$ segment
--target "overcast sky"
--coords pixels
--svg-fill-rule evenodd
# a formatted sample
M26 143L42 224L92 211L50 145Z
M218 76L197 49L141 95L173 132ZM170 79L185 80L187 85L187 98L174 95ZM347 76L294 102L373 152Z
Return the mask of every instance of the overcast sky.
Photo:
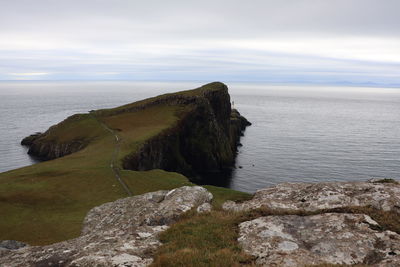
M400 0L251 0L247 1L225 0L202 1L176 0L161 1L107 0L0 0L0 80L135 80L254 81L278 83L321 83L334 84L343 83L393 85L400 86Z

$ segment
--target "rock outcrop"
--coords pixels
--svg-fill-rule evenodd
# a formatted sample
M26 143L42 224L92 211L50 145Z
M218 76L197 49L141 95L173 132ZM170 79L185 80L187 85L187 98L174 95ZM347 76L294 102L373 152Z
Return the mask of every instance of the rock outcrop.
M396 182L384 183L380 181L371 181L367 182L303 183L286 183L257 191L252 199L243 203L225 202L223 206L225 210L242 212L260 209L269 210L271 214L278 214L269 216L261 216L249 221L242 222L239 226L239 236L238 241L245 252L255 257L257 264L264 266L300 266L320 264L365 264L369 266L400 266L400 237L398 233L386 230L369 216L364 214L343 213L328 211L340 208L358 207L371 208L392 213L400 216L400 184ZM303 216L295 215L284 215L284 213L295 213L303 212Z
M326 213L312 216L275 216L261 217L251 221L244 222L240 224L239 242L245 252L256 257L256 263L265 266L304 266L328 263L333 264L365 264L377 266L400 266L400 235L390 231L378 231L373 228L378 228L378 224L367 215L357 214Z
M191 187L186 186L169 191L158 191L138 196L121 199L114 202L104 204L91 210L85 218L82 235L78 238L43 247L29 246L14 250L5 249L0 251L0 262L2 267L27 266L146 266L152 262L153 253L161 244L157 237L159 233L163 231L181 215L191 209L211 201L212 195L206 189L197 186Z
M400 196L399 192L400 184L395 182L387 183L376 181L368 182L326 183L308 184L304 183L284 184L258 191L252 200L241 203L225 202L223 206L232 216L232 211L240 211L237 218L251 218L246 221L242 219L238 226L238 242L244 252L253 256L256 264L263 266L309 266L322 264L361 264L378 267L391 267L400 266L400 237L399 230L386 228L367 214L344 211L328 211L332 209L354 206L373 208L386 211L399 216ZM161 245L157 234L164 231L184 213L194 208L199 213L213 215L210 203L212 196L205 188L197 186L191 187L186 186L169 191L159 191L106 203L91 210L85 217L81 237L43 247L29 246L13 241L0 242L0 262L2 267L27 266L148 266L152 261L156 250ZM282 211L266 215L252 211L263 207L270 210ZM289 214L294 211L303 212L298 215Z
M31 146L34 142L36 140L41 136L42 136L42 133L40 132L38 132L36 133L26 137L21 141L21 145L27 146Z
M241 203L235 203L231 201L224 203L223 208L226 210L240 211L257 209L262 207L275 210L302 211L314 211L346 207L364 207L371 206L377 209L388 211L392 211L400 214L400 184L396 183L384 183L377 181L370 181L368 182L342 182L320 183L284 183L257 191L251 200Z
M49 160L65 156L71 154L80 150L86 147L90 142L90 138L80 137L74 138L71 140L66 141L60 140L54 135L58 128L66 128L68 129L64 129L65 135L71 130L64 126L77 121L83 116L88 116L85 114L76 114L69 117L62 122L49 128L46 132L42 133L39 132L26 137L21 141L21 145L29 147L28 154L43 160Z

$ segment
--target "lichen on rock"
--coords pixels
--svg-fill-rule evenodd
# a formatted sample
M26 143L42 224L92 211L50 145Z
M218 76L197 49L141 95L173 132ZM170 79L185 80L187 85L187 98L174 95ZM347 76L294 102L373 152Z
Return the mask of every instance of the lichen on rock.
M369 216L365 214L343 213L347 209L358 207L360 211L371 208L381 211L391 212L400 216L400 184L396 182L381 182L373 180L365 182L298 183L285 183L257 191L252 200L239 203L228 201L223 204L223 209L229 211L239 211L243 212L260 209L268 212L273 215L256 217L252 220L243 222L239 226L239 236L238 241L245 252L255 257L257 264L265 266L299 266L325 264L366 264L370 266L400 266L400 235L390 230L386 230ZM341 213L331 213L338 209L342 209ZM298 215L284 215L289 214L300 214Z
M235 203L231 201L224 203L223 208L226 210L231 210L236 211L257 209L262 207L277 210L302 211L316 211L324 209L329 209L347 207L363 207L370 206L377 209L385 211L392 211L400 214L400 184L396 183L379 183L372 181L366 182L333 182L311 183L284 183L257 191L251 200L241 203Z
M327 263L334 264L346 264L350 265L362 263L377 266L400 266L400 235L390 231L379 232L370 226L378 224L368 216L361 214L350 214L326 213L312 216L298 216L294 215L261 217L250 221L244 222L239 225L240 231L238 240L245 252L257 257L256 263L265 266L301 266Z
M122 199L102 205L92 209L85 218L82 235L78 238L42 247L30 246L14 250L0 250L0 261L2 267L17 266L146 266L152 262L152 255L161 244L157 237L159 233L168 229L169 225L177 220L180 215L198 206L211 201L213 195L204 188L197 186L185 186L169 191L159 191Z

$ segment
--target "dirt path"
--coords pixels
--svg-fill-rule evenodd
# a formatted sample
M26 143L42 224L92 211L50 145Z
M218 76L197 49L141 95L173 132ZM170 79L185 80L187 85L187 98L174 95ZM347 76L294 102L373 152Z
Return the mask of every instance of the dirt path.
M110 128L105 124L98 119L94 114L90 113L93 117L102 127L113 135L115 139L115 149L114 149L110 163L110 167L114 173L116 179L124 189L129 196L133 196L132 192L131 191L124 181L123 181L121 177L120 168L115 163L118 157L119 152L122 139L117 135L115 131Z

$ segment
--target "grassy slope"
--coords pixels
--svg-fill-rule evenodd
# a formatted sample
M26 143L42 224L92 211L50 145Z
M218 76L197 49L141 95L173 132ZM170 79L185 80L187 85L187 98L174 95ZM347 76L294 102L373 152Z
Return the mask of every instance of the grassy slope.
M0 207L2 218L0 222L0 239L15 239L27 242L31 244L45 244L67 239L79 235L82 220L89 209L97 205L126 196L120 185L116 181L114 176L109 166L111 157L114 150L114 137L108 132L90 115L81 115L78 119L70 120L55 129L52 135L62 140L70 140L82 135L94 137L90 145L83 150L65 157L0 174ZM176 121L175 108L164 106L159 106L134 113L126 114L116 118L104 118L106 122L113 119L122 130L120 134L124 139L121 152L130 151L147 138L163 130ZM188 183L185 177L174 173L167 173L160 170L155 170L143 173L124 171L123 177L131 188L134 193L141 193L154 190L171 188ZM137 126L136 132L129 131L119 125L126 123L127 127Z
M142 104L151 100L146 100L113 109L99 111L92 114L75 115L52 129L50 138L59 141L65 141L83 138L90 141L89 145L83 150L64 157L7 172L0 174L0 239L10 239L23 241L33 245L43 245L79 236L82 221L88 210L95 206L127 196L122 187L118 184L110 167L111 158L115 148L115 140L113 135L102 127L99 120L106 124L109 128L116 129L116 133L122 138L121 148L117 162L124 156L137 149L147 139L174 125L182 112L186 112L187 107L160 105L134 112L119 112L127 108ZM179 174L157 170L142 172L122 170L122 177L133 193L137 194L164 189L168 189L191 184L185 177ZM224 189L210 188L216 194L217 202L227 198L233 199L246 194ZM206 89L185 91L181 94L195 95L201 93L201 90L215 90L212 86Z

